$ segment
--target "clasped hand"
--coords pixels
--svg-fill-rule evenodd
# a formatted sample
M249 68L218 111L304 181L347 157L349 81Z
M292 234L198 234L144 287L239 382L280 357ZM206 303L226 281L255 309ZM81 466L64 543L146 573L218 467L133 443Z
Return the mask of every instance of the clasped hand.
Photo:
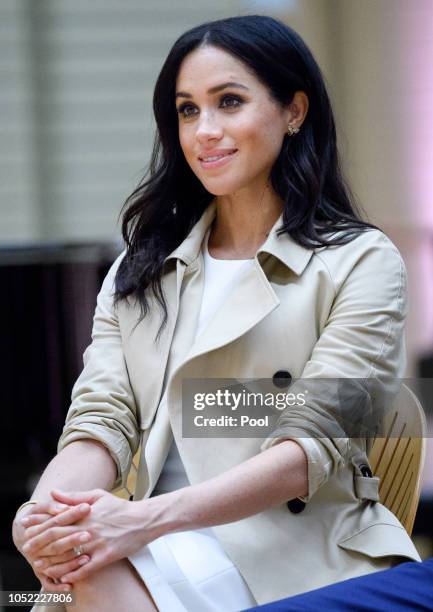
M144 521L136 509L137 503L123 500L101 489L83 492L67 493L55 490L50 494L57 501L67 505L67 509L49 519L41 519L39 514L28 514L21 522L25 529L25 543L22 549L23 554L30 560L36 571L40 572L52 579L71 584L88 576L96 570L108 564L132 554L144 545L152 540L151 529L144 529ZM83 553L78 557L73 548L81 545Z

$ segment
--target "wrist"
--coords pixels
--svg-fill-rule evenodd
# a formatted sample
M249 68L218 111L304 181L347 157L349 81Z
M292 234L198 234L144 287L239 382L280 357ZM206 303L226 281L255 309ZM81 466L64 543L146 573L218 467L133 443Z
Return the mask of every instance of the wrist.
M152 536L150 541L167 534L192 528L183 509L185 494L190 487L186 487L181 489L142 500L138 502L133 502L137 507L137 513L140 518L140 528Z

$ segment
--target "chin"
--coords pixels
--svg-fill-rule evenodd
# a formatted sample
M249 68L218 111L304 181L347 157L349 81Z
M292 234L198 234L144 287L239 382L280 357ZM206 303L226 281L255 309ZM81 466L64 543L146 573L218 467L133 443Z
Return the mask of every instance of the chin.
M220 182L216 181L201 181L206 190L210 193L215 196L224 196L231 195L239 191L246 186L245 184L223 181Z

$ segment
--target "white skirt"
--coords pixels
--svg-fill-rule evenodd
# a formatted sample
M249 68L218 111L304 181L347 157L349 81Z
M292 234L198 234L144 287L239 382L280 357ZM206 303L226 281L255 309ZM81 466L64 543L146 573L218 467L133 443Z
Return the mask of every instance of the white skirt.
M168 534L157 539L128 558L145 583L160 612L237 612L258 605L242 576L224 551L210 528Z

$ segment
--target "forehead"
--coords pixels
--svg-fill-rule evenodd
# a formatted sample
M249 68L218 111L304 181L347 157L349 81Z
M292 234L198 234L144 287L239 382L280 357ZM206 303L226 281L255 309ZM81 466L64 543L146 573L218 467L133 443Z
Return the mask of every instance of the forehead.
M187 90L188 87L199 86L211 87L225 81L237 81L249 86L259 84L258 80L252 72L244 63L229 53L221 49L211 46L196 49L188 54L183 60L178 73L176 84L177 89Z

